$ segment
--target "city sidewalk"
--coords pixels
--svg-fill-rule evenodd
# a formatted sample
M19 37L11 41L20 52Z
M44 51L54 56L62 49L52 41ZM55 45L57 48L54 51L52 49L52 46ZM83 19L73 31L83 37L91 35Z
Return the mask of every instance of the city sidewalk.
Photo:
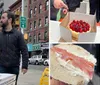
M29 69L27 73L24 75L21 73L20 73L18 81L18 85L39 85L40 79L42 75L43 70L44 72L45 66L39 65L29 65Z

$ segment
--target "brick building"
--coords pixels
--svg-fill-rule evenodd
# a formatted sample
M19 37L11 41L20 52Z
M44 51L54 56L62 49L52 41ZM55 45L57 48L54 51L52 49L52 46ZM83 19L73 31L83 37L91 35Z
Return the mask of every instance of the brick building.
M49 45L48 46L49 38L49 16L48 18L49 14L49 0L27 0L29 1L28 4L28 27L27 31L29 36L29 42L33 44L33 52L36 52L34 53L39 54L42 50L42 55L46 56L45 55L49 56L48 55L48 51Z
M9 8L9 10L15 14L15 26L19 31L20 29L20 19L22 8L22 0L18 0L12 4ZM28 5L27 7L28 3L28 0L24 0L24 16L27 17L28 17L28 7L27 9ZM25 34L28 27L24 30Z
M21 0L17 0L16 2L12 4L9 8L9 10L15 14L15 27L19 30L20 30L19 23L20 25L19 20L21 13Z
M28 4L29 4L28 7L28 18L29 16L28 23L28 28L29 26L28 30L29 34L30 37L29 42L34 43L32 44L41 43L48 42L49 40L49 35L48 37L49 33L48 30L49 32L49 24L48 26L49 21L48 16L49 12L48 14L49 10L49 0L27 0L29 1Z
M25 33L24 35L26 36L25 34L28 34L28 39L27 42L27 43L29 47L27 48L31 48L33 45L33 50L31 50L31 52L39 54L40 52L44 52L48 54L48 50L49 44L48 46L49 36L49 20L48 15L49 17L48 13L49 15L49 0L24 0L24 16L26 16L27 20L27 28L24 30L24 34ZM20 25L19 19L20 19L22 4L22 0L17 0L16 2L12 4L9 8L11 12L15 13L16 17L16 19L15 24L18 29L20 29L19 25Z

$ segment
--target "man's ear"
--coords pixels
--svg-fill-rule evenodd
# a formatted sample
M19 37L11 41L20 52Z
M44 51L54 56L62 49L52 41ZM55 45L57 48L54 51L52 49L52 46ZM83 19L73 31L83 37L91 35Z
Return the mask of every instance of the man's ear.
M8 19L8 22L11 23L12 23L12 18Z

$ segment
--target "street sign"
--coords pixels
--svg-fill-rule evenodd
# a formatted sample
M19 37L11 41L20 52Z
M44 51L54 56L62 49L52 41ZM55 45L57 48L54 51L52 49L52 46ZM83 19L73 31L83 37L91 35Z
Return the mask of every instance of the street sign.
M33 44L33 51L41 50L41 45L39 44Z
M29 43L28 42L27 47L29 52L33 51L33 44Z
M21 16L20 19L20 28L25 29L26 27L27 22L26 21L26 17Z

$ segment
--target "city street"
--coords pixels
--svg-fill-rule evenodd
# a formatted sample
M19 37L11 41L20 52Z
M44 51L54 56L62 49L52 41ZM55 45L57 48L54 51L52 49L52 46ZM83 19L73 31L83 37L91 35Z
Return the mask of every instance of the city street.
M18 85L39 85L40 80L42 73L44 70L46 66L43 66L43 65L29 65L29 69L28 71L27 74L24 75L21 72L19 76L19 79L18 79ZM88 85L100 85L100 77L99 77L95 74L92 81L92 83L89 83ZM93 83L93 84L92 84Z
M93 84L88 84L91 85L100 85L100 77L95 74L92 81Z
M21 73L20 73L18 81L18 85L39 85L40 80L42 73L44 70L46 66L40 65L29 65L29 69L27 73L24 75Z

